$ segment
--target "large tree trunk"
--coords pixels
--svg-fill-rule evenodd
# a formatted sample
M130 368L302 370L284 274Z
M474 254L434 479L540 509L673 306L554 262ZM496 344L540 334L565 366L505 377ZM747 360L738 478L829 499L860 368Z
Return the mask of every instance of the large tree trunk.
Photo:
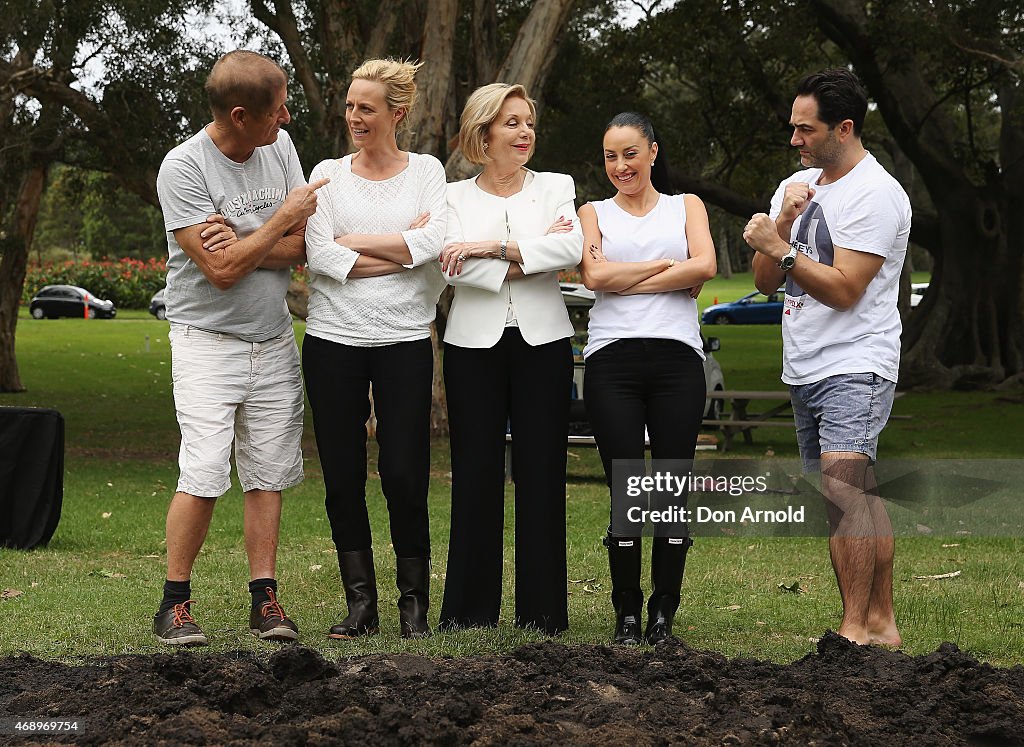
M911 316L903 337L904 353L901 368L901 385L923 388L979 388L993 385L1022 371L1022 299L1021 292L1024 201L1004 195L994 202L990 190L980 189L952 192L940 207L942 242L927 295Z
M542 88L556 56L558 41L564 30L569 17L578 0L536 0L521 27L496 77L496 82L518 83L524 86L531 95L539 101ZM457 149L450 156L445 165L447 176L453 181L468 178L479 169L463 157L461 149Z
M456 26L458 18L458 0L429 0L420 58L424 63L417 76L419 82L419 102L411 115L402 145L407 149L440 157L444 156L445 126L449 113L447 107L452 76Z
M9 233L3 240L3 255L0 261L0 392L20 392L25 390L20 378L15 351L15 339L19 305L26 274L27 261L46 178L48 164L44 162L32 165L24 174L15 204Z

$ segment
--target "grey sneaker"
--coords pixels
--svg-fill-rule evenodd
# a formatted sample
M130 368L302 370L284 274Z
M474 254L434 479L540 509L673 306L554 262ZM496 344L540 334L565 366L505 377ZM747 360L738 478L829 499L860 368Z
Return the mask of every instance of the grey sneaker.
M298 639L298 630L296 624L286 615L273 590L267 586L266 591L270 600L252 608L250 619L250 632L261 640L284 641L293 641Z
M200 646L208 645L208 639L190 614L189 608L193 601L189 600L184 603L180 603L162 613L158 613L154 618L153 625L154 633L159 641L167 645Z

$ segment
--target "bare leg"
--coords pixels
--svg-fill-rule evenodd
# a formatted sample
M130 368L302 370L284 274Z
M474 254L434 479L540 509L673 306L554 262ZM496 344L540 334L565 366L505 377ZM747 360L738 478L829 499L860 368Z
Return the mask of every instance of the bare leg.
M843 618L838 633L857 644L867 644L873 641L868 628L868 618L876 560L876 545L872 515L864 489L868 459L866 455L850 452L828 452L822 455L822 489L829 503L830 529L830 553L843 604Z
M194 563L206 537L216 502L216 498L203 498L180 492L176 492L169 507L166 522L167 566L167 579L171 581L185 581L190 580Z
M875 549L875 566L867 622L868 631L872 642L884 645L897 646L902 645L902 638L896 623L893 608L893 583L894 539L892 527L885 506L878 493L878 488L873 469L869 467L866 474L867 495L874 527Z
M245 493L244 522L245 545L250 567L250 580L260 578L276 578L276 555L278 544L281 510L281 493L277 491L252 490Z

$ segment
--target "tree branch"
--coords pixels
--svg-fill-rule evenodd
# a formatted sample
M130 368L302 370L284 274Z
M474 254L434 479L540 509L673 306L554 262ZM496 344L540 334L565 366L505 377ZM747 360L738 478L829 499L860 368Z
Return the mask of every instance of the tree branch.
M935 195L970 187L971 183L963 167L953 156L955 152L952 124L937 107L935 92L922 73L916 58L900 58L900 64L885 65L878 55L884 54L873 37L863 5L847 0L810 0L810 7L818 18L819 28L851 58L858 73L873 96L890 131L913 162Z
M385 56L389 48L391 37L397 25L403 4L400 0L380 0L375 23L364 52L365 58L379 58ZM428 2L428 13L427 22L430 23L430 11ZM422 57L425 61L428 58Z
M300 37L297 21L290 3L282 0L274 0L275 13L271 11L264 0L249 0L254 17L278 35L284 45L295 72L296 78L302 87L314 121L312 129L321 129L326 118L326 109L322 91Z
M704 201L717 206L734 215L748 219L753 213L765 211L767 203L741 194L720 183L692 175L669 165L668 173L672 188L676 191L696 194Z

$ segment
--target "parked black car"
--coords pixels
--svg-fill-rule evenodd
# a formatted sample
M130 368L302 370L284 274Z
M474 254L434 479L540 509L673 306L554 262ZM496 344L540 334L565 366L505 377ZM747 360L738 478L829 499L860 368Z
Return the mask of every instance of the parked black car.
M76 286L64 285L43 286L31 300L29 307L31 316L36 319L65 317L82 318L113 318L117 315L113 301L100 299L85 289Z
M152 298L149 308L149 312L154 315L157 319L162 320L166 319L166 308L164 299L164 295L166 288L161 288Z

